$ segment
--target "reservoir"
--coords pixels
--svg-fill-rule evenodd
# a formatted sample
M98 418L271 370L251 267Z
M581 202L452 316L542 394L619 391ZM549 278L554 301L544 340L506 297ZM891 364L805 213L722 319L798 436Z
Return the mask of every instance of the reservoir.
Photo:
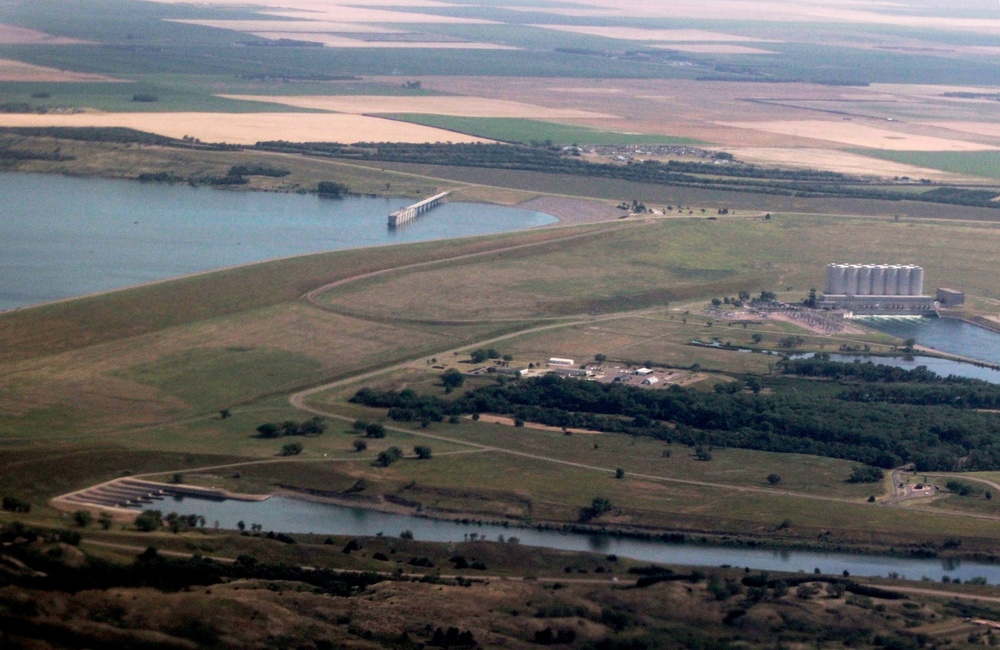
M204 515L210 528L217 522L221 528L235 529L240 520L249 528L255 523L263 525L263 531L361 536L383 535L397 537L405 530L411 531L417 541L463 542L471 535L491 541L516 537L520 544L564 550L613 554L642 561L691 566L715 567L725 565L762 570L812 573L817 568L824 574L841 574L845 571L854 576L888 576L891 572L916 581L925 577L938 582L944 576L964 580L979 577L985 578L992 584L1000 584L1000 565L970 561L900 558L868 554L730 547L633 539L599 534L571 533L487 524L465 524L307 501L276 496L263 501L210 500L180 496L143 506L167 512Z
M315 195L228 191L121 180L71 178L54 175L0 173L0 310L4 310L226 267L301 254L521 230L555 223L558 219L546 214L502 206L448 202L397 230L387 229L387 214L411 203L414 199L353 197L326 200Z
M872 317L857 319L864 324L902 339L914 338L917 344L953 354L994 364L1000 364L1000 334L956 319L945 318L906 317Z

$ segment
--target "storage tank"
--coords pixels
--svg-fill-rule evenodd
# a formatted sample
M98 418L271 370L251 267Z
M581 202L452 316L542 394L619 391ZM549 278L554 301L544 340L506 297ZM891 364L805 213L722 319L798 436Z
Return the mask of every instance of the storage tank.
M898 279L897 288L898 295L906 296L910 295L910 280L912 269L912 265L901 265L900 274Z
M866 296L873 295L872 290L872 265L863 265L859 270L857 295L862 296Z
M848 295L857 295L859 265L852 265L847 265L845 272L845 280L844 293Z
M835 295L843 294L843 264L832 263L827 266L827 275L825 293Z
M872 295L885 295L885 281L886 265L875 265L872 270L872 277L871 281L872 287Z
M829 294L834 294L838 293L835 289L836 284L837 264L831 263L826 266L826 272L824 289L824 293Z
M922 267L914 266L911 274L910 281L910 295L917 296L922 296L924 291L923 286L923 271Z
M899 268L897 265L887 266L885 277L885 295L897 295L898 285Z

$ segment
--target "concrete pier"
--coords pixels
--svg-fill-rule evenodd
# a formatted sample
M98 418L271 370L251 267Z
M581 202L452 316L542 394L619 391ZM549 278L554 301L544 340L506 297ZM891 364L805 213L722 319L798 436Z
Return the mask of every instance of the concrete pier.
M409 206L396 211L390 214L388 218L388 227L395 228L404 225L414 219L421 214L441 204L443 199L451 193L446 191Z

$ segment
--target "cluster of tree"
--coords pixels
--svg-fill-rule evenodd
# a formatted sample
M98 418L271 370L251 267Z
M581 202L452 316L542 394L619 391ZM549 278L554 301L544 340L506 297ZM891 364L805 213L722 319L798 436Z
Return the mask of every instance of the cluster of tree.
M462 631L454 627L449 627L446 631L439 627L433 633L428 645L435 647L448 648L468 648L475 647L477 643L472 632L468 630Z
M130 143L166 146L177 143L177 140L163 136L122 127L5 127L0 129L0 133L34 137L44 137L71 140L94 142L121 143Z
M2 500L2 509L6 511L18 513L26 513L30 512L31 504L25 500L12 496L5 496Z
M296 436L319 435L325 432L326 428L326 424L324 418L317 416L303 422L288 420L281 423L265 423L257 427L256 430L261 438L269 439L283 437Z
M242 79L267 81L274 80L286 82L293 81L309 81L320 82L343 81L362 81L363 77L348 75L335 75L315 73L303 73L299 74L287 73L278 74L266 73L258 74L242 74L237 76Z
M323 181L318 183L317 188L317 192L321 197L334 198L338 198L350 193L349 187L341 183L332 181Z
M229 171L229 176L265 176L278 178L288 176L291 172L287 169L264 164L248 165L245 164L232 166Z
M33 113L42 114L48 111L45 107L34 106L26 102L0 102L0 113L16 114Z
M499 352L492 348L486 349L480 348L470 352L470 358L473 363L482 363L489 359L499 359L501 356Z
M399 447L393 446L379 453L373 464L378 467L387 467L405 456Z
M153 182L174 183L186 180L182 177L167 171L161 171L157 172L144 172L139 174L136 179L141 182Z
M351 145L318 142L294 143L283 141L257 142L255 147L262 150L378 161L508 169L619 179L635 182L690 187L712 187L744 192L801 197L843 197L898 201L909 200L1000 208L1000 204L984 197L990 192L948 187L925 193L898 192L875 187L872 180L833 172L768 168L751 165L716 165L692 162L646 160L625 165L589 162L554 147L545 148L506 144L464 144L358 143Z
M882 469L870 466L854 466L847 482L852 483L876 483L881 482L884 478L884 473Z
M5 162L36 160L62 162L76 160L75 156L71 156L63 155L57 151L32 151L18 150L6 148L0 148L0 161Z
M983 470L1000 468L1000 422L988 413L942 405L870 403L863 408L831 391L799 390L795 380L769 381L773 393L709 392L675 386L659 391L646 391L626 385L586 382L550 376L483 386L450 401L405 390L397 393L362 389L351 400L357 403L389 409L390 418L403 412L437 415L494 413L510 415L520 421L532 421L559 427L575 427L645 436L706 448L727 446L779 452L803 453L844 459L888 469L912 461L920 471Z

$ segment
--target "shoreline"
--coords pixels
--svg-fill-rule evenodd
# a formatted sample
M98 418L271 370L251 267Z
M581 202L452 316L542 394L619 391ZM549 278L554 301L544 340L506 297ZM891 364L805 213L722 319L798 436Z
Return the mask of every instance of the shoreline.
M0 316L26 310L51 306L82 299L86 299L183 280L265 264L323 255L350 250L378 249L384 247L434 242L459 240L519 233L548 228L567 227L614 220L614 215L599 218L595 212L588 213L580 207L587 204L603 206L602 202L576 198L543 196L513 205L480 201L470 202L458 200L454 203L469 203L542 214L557 220L552 223L491 233L440 237L410 242L389 242L279 256L229 265L106 289L29 304L0 308ZM116 181L147 184L150 182L134 179L101 175L83 176L54 172L33 172L7 171L2 173L47 177L52 176L89 180ZM296 193L251 188L239 190L228 188L209 188L224 191L234 191L252 193L293 195ZM349 196L355 198L388 199L412 198L402 195L358 194ZM156 185L175 185L171 183L161 182Z
M328 493L318 494L319 490L296 490L284 485L272 491L272 495L300 501L417 518L471 527L479 525L500 527L513 532L520 530L540 531L573 535L587 535L670 545L684 544L717 548L833 553L917 560L922 559L961 560L1000 565L1000 556L973 552L947 551L943 553L934 551L924 556L927 548L917 545L900 549L896 546L887 548L876 543L829 542L818 543L802 540L777 538L725 531L641 528L583 524L578 522L539 521L531 524L474 513L422 509L388 501L380 496L349 497L342 494ZM455 542L433 542L446 544Z

